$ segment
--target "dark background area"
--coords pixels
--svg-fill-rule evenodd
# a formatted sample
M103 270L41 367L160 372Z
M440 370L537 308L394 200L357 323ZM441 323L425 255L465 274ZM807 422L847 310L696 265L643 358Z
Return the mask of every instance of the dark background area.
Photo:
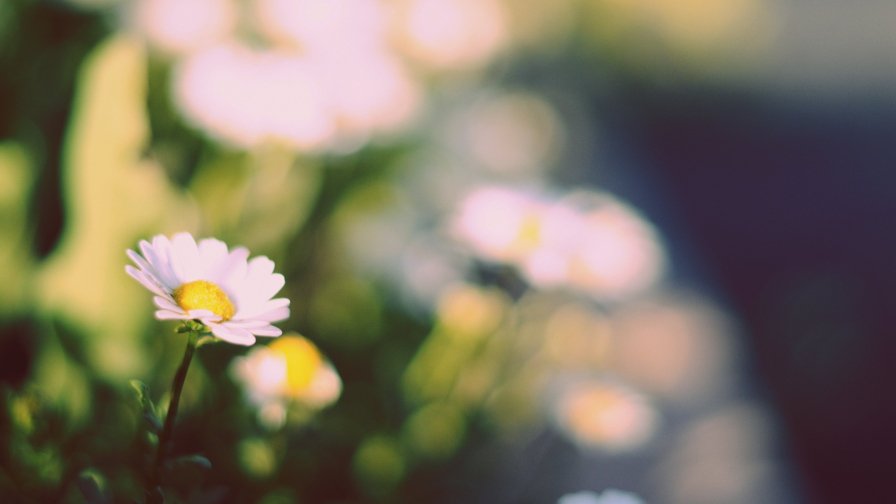
M890 224L896 212L893 161L896 157L896 114L893 107L875 103L792 103L773 98L745 95L708 96L697 93L633 101L643 104L631 131L667 204L674 208L706 271L743 323L752 355L753 376L777 410L786 433L785 448L789 449L802 475L808 502L878 502L892 493L888 459L892 451L896 408L885 389L893 380L893 339L896 238Z

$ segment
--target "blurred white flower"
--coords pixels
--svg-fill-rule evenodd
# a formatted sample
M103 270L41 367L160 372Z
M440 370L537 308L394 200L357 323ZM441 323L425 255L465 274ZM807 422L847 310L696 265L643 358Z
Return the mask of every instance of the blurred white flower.
M130 25L149 40L154 46L163 51L176 54L189 52L227 37L236 28L237 10L232 0L138 0L126 14Z
M570 284L583 291L599 297L614 298L623 297L649 288L659 280L665 268L665 257L661 244L653 227L632 208L609 195L590 192L580 192L568 198L566 203L580 210L584 218L584 225L579 236L581 240L571 255L568 276Z
M599 494L589 491L585 491L564 495L558 499L557 504L644 504L643 500L634 494L613 489L609 489Z
M624 452L638 449L648 442L654 435L658 427L659 419L658 414L645 397L632 390L619 384L602 380L577 380L563 387L560 391L553 406L553 419L560 430L579 446L590 449L598 449L610 452Z
M157 307L156 317L161 320L198 320L208 327L215 336L230 343L241 345L252 345L258 336L279 337L282 331L270 324L289 318L289 300L285 298L271 299L286 283L282 275L273 273L274 263L266 257L259 256L247 261L249 253L245 247L239 247L229 250L226 244L210 237L196 242L189 233L178 233L170 240L164 235L156 235L151 242L144 240L138 244L142 254L127 249L127 256L139 267L125 266L126 272L155 294L154 301Z
M259 408L259 417L268 426L275 427L283 423L288 405L293 402L315 409L326 407L335 401L341 393L343 383L331 363L324 358L316 346L304 337L292 333L277 339L267 346L256 347L245 356L236 358L230 366L231 376L242 385L250 403Z
M503 6L496 0L403 0L397 4L397 14L394 28L399 44L410 56L423 65L437 70L476 67L486 62L496 54L507 41L507 20Z
M400 61L386 51L365 47L360 47L354 50L336 54L327 52L311 54L310 58L314 65L314 69L326 92L325 98L335 122L342 133L349 135L367 135L374 133L394 131L405 125L416 115L421 103L421 91L417 82L411 76Z
M278 49L256 49L233 43L205 48L177 63L172 85L175 102L188 121L217 139L241 148L251 148L266 143L278 143L299 150L322 150L334 148L348 140L366 140L370 134L395 131L412 119L419 107L422 92L401 63L386 52L364 47L342 52L300 52Z
M599 193L583 193L555 201L514 189L497 186L485 186L471 191L462 202L451 225L451 233L482 259L515 265L527 280L537 287L548 288L561 286L584 292L600 299L612 299L628 296L650 287L660 279L665 263L663 252L652 228L631 209L610 196Z
M342 52L346 49L360 49L383 45L385 36L386 14L383 3L379 0L255 0L254 11L261 31L274 41L294 46L305 52Z
M251 148L263 143L281 143L297 149L320 149L334 136L335 124L327 107L326 90L318 77L318 71L307 59L299 55L273 50L256 50L235 44L223 44L203 50L179 62L175 70L173 85L174 99L187 120L218 139L243 148Z
M463 200L451 225L453 234L471 247L484 259L501 262L521 262L540 246L542 239L542 218L548 207L545 201L532 194L498 186L484 186L470 192Z

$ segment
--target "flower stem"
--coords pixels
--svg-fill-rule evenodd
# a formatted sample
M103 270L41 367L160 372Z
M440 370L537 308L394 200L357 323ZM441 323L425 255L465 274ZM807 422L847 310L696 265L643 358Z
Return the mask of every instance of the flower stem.
M189 331L187 344L184 355L173 379L170 402L162 431L158 440L156 456L151 472L147 488L147 503L163 503L163 496L160 488L161 480L161 471L167 452L167 446L170 442L173 431L175 417L176 417L181 394L187 373L195 350L198 337L197 331Z

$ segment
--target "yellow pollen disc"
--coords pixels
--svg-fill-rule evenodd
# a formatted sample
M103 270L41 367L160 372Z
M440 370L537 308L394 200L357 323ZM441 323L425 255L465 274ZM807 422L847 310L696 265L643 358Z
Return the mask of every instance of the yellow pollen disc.
M293 396L301 396L311 384L320 367L324 363L318 348L305 338L288 336L279 338L269 345L269 349L279 353L287 360L287 377L285 386L287 393Z
M219 316L224 320L228 320L234 315L235 309L232 303L222 289L213 283L203 280L197 280L183 284L174 290L173 295L174 299L180 307L187 311L198 309L202 309L210 311Z

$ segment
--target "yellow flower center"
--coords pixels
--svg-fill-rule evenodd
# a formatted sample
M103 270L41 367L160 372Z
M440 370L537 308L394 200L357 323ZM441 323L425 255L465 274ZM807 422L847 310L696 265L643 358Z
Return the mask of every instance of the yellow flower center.
M531 249L537 247L542 238L542 222L538 215L530 213L524 217L520 225L516 238L516 246L525 249Z
M174 299L180 307L187 311L198 309L202 309L207 310L219 316L224 320L229 320L234 314L235 310L234 306L224 291L214 283L203 280L197 280L183 284L174 290L173 295Z
M322 356L316 347L306 339L288 336L277 339L269 345L270 349L282 355L287 363L287 374L285 388L287 393L292 396L300 397L309 387L323 362Z

